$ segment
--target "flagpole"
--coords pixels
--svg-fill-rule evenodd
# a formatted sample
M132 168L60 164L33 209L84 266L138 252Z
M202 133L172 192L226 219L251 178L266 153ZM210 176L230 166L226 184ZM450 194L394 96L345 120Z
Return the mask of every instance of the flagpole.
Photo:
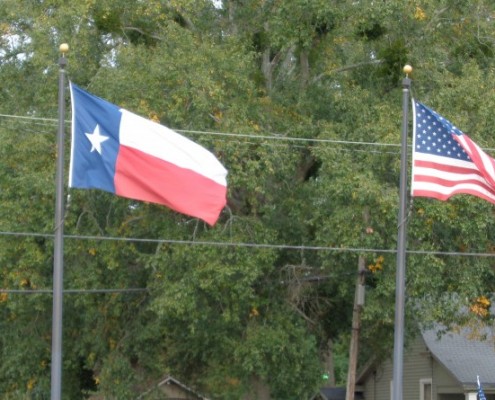
M57 153L56 185L55 228L53 279L53 298L52 321L52 342L51 365L51 400L61 400L62 366L62 344L63 290L63 246L64 224L63 220L64 206L63 201L64 189L63 185L64 173L64 142L65 120L65 69L67 62L65 55L69 49L67 44L61 44L60 49L61 55L59 59L58 116Z
M404 331L405 297L406 244L406 213L407 191L407 154L408 124L409 93L411 84L411 80L408 76L412 71L411 65L407 65L402 69L407 76L402 80L403 92L403 105L401 151L401 158L399 203L398 226L397 253L396 283L395 319L394 342L393 375L392 396L392 400L402 400L403 394L403 365Z

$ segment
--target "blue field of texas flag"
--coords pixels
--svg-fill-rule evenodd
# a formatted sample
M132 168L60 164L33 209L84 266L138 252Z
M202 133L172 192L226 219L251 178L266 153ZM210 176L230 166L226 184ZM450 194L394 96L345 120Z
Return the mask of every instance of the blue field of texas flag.
M227 171L213 154L198 144L166 127L134 114L89 93L71 83L72 117L72 137L69 182L69 187L88 189L100 189L127 198L161 204L181 213L202 219L211 225L215 224L226 203L227 184L226 179Z

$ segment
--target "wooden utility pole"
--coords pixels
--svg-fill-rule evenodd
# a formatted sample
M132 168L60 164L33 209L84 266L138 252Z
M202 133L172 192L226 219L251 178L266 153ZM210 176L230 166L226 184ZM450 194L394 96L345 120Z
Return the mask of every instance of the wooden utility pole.
M361 324L361 310L364 304L364 292L365 270L365 261L364 256L359 256L358 263L358 275L354 303L352 325L352 330L349 354L349 361L346 392L346 400L354 400L356 381L357 362L358 356L359 335Z
M346 400L354 400L355 394L358 354L359 336L361 324L361 310L364 305L365 285L365 258L361 254L358 259L358 270L353 310L352 327L352 331L350 344L348 373L346 391ZM369 221L369 212L367 208L363 213L364 224L367 226ZM367 233L369 228L367 227Z

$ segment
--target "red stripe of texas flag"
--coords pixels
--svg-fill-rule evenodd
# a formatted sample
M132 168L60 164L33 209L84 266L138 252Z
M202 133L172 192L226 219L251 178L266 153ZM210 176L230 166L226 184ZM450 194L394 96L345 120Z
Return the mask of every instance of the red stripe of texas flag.
M226 202L226 187L196 172L186 168L182 168L174 164L149 155L139 150L121 145L117 159L114 179L116 194L123 197L166 205L175 210L202 219L211 225L215 223Z

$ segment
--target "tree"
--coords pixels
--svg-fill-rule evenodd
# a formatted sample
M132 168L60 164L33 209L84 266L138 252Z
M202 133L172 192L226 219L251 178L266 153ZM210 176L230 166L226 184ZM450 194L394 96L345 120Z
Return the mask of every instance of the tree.
M413 94L459 126L483 147L492 147L494 42L490 35L495 10L491 2L411 1L291 1L157 1L137 2L114 0L76 2L4 0L0 12L0 113L35 119L0 118L0 232L1 287L24 293L0 293L0 391L11 398L46 398L49 391L51 296L35 290L51 288L57 74L58 44L70 42L68 74L73 81L107 100L180 131L214 151L229 171L228 204L215 228L155 205L135 202L96 191L72 191L65 219L65 288L81 290L64 294L64 396L75 400L94 393L109 398L134 398L167 372L215 398L309 398L323 382L323 360L331 350L338 361L337 384L346 381L341 359L346 357L358 256L365 257L367 268L367 299L363 314L362 358L387 352L392 336L397 222L400 114L400 80L405 62L413 64ZM491 257L465 257L458 253L493 253L491 204L468 196L459 196L446 203L417 198L409 205L409 248L418 252L409 255L407 272L408 316L454 324L466 322L456 312L464 304L475 321L491 322L486 304L493 290ZM369 210L369 221L362 220L363 211Z

